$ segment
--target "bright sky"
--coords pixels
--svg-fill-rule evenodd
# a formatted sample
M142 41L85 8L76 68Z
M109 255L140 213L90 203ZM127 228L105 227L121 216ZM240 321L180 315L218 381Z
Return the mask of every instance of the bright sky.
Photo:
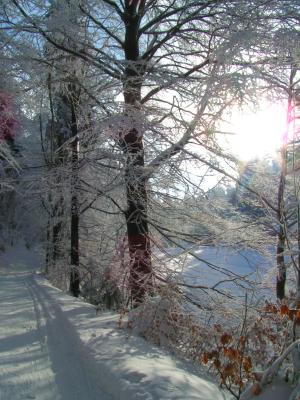
M227 146L237 157L243 160L249 160L257 157L262 158L268 155L275 156L276 150L280 148L284 134L286 130L286 111L283 105L273 105L264 103L259 110L255 112L248 109L234 111L230 119L230 124L226 125L225 129L236 134L227 136Z

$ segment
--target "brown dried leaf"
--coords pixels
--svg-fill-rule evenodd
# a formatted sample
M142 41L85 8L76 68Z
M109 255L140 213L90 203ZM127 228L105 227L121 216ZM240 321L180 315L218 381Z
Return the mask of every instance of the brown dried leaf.
M221 344L224 345L230 343L232 340L232 336L226 333L222 334L222 335L220 339Z
M278 313L278 309L275 305L271 303L267 303L265 307L265 312L274 314Z
M252 387L251 389L251 393L255 396L259 395L262 391L261 385L259 383L255 383Z
M295 314L295 323L299 325L300 323L300 311L298 310Z
M202 362L205 364L207 364L210 358L208 353L204 353L202 356Z
M252 361L250 356L248 356L244 358L243 363L243 367L245 371L245 372L249 373L252 368Z
M289 318L292 322L294 319L294 317L296 313L296 310L290 309L289 308L288 315Z
M239 338L239 342L241 345L245 345L247 339L246 336L242 336Z
M238 360L240 352L236 349L232 348L224 348L224 356L232 360Z
M230 363L231 364L227 364L224 369L222 373L222 375L226 378L231 377L231 378L235 376L236 372L236 368L235 368L234 364Z
M289 307L285 304L283 304L282 306L281 304L280 310L280 314L283 315L288 315L289 311Z

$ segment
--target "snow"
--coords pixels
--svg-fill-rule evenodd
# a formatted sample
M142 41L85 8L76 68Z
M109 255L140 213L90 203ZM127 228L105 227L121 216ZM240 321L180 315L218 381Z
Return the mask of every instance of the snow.
M236 250L229 247L198 246L190 250L197 258L187 254L186 251L179 248L172 248L166 249L166 253L173 258L173 263L168 262L168 266L181 273L186 283L197 285L206 285L212 287L222 280L222 283L217 285L218 289L224 290L224 289L232 291L237 294L241 292L240 288L234 283L229 281L233 278L244 277L250 282L256 286L256 290L263 289L263 294L269 297L272 296L274 283L270 285L270 274L272 274L274 263L273 258L267 254L263 256L251 249L246 249ZM181 255L185 256L182 272L180 269L182 264L178 264L177 261ZM245 287L249 287L243 280L237 279L237 283L241 283ZM160 259L168 259L168 256L161 254ZM275 279L271 279L271 283L275 282Z
M97 381L85 364L84 352L82 352L80 339L54 299L50 297L46 290L41 289L34 277L34 272L26 270L26 266L17 255L24 256L33 261L34 256L19 245L14 253L7 254L1 258L0 278L0 351L1 355L0 374L1 400L37 399L45 400L110 399L102 393ZM14 264L9 263L9 255L11 255Z
M132 400L174 400L178 399L199 400L224 400L225 396L219 389L204 373L200 374L193 365L168 354L162 349L156 348L118 326L118 315L111 313L98 313L94 306L73 298L50 285L39 273L34 272L41 262L38 255L19 244L0 256L0 400L23 400L27 399L50 400L107 400L111 399Z
M266 387L260 395L256 396L255 396L253 400L288 400L290 395L292 391L291 387L284 382L279 380L276 380L275 382Z

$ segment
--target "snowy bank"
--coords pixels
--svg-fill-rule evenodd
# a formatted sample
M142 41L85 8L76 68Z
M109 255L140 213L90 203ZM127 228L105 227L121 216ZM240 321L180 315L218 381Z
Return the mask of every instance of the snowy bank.
M224 395L217 386L206 377L199 377L191 364L183 362L148 344L141 338L131 335L125 330L119 328L117 313L97 313L95 307L68 295L53 286L36 271L42 263L38 254L20 244L0 255L0 400L23 400L27 399L50 400L179 400L224 400Z
M173 400L177 399L200 400L224 400L224 395L215 384L204 378L197 376L191 365L168 355L161 349L154 348L142 339L131 335L118 327L118 315L111 313L104 313L97 315L94 307L81 301L68 296L52 286L40 276L34 276L36 290L41 291L50 299L58 304L62 314L61 317L66 318L77 333L82 345L79 350L85 353L84 358L94 364L93 373L97 375L101 388L114 399L131 400Z
M163 349L155 347L118 326L119 316L111 312L97 313L95 307L72 297L54 287L36 271L42 262L37 255L20 244L0 255L0 400L23 400L27 399L48 400L208 400L218 400L231 399L230 395L221 392L217 385L192 365L166 353ZM256 400L286 400L292 388L283 383L269 384Z

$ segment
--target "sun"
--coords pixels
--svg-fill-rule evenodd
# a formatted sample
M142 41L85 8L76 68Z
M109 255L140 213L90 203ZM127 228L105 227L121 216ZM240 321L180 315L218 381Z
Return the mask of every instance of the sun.
M255 113L249 109L235 110L231 113L231 117L226 129L233 134L226 135L227 148L238 158L245 161L257 158L275 157L278 150L282 145L284 135L287 129L286 118L286 110L283 104L269 104L263 103Z

